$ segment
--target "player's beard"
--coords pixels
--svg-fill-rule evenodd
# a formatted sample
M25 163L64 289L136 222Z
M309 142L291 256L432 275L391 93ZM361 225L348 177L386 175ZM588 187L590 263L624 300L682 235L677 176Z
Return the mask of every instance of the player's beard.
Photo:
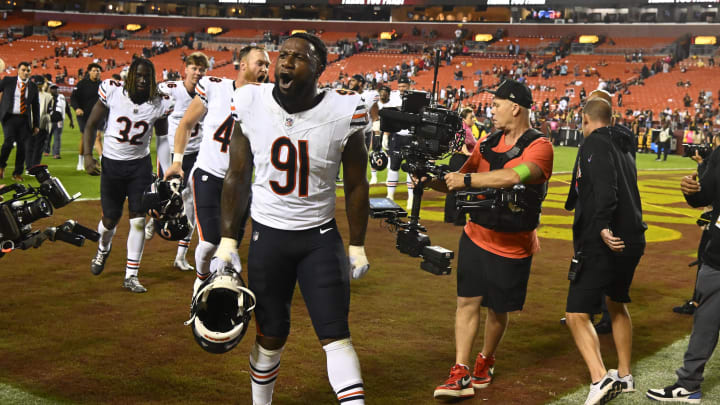
M136 90L136 91L131 98L131 101L135 104L142 104L149 100L150 89L148 88L144 90Z

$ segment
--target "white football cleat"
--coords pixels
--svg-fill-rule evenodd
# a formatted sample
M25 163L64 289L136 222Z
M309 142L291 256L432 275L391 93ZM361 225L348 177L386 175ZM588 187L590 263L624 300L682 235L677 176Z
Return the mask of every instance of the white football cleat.
M186 261L188 260L184 257L180 258L181 257L176 257L173 265L176 269L177 268L182 271L192 271L196 269Z

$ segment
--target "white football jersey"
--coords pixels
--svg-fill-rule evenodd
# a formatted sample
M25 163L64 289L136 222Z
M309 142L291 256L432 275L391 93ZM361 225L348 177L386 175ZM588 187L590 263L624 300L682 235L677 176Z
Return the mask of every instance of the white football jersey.
M231 102L235 88L234 80L209 76L205 76L197 83L196 92L205 105L207 112L203 120L202 130L203 134L199 154L195 166L217 177L224 178L229 164L229 156L228 151L234 123L231 113Z
M364 101L354 91L323 89L324 96L320 103L309 110L290 115L272 97L273 84L250 84L237 89L233 96L233 117L240 122L243 133L250 142L255 172L252 188L253 197L250 211L253 219L262 224L276 229L291 230L302 230L319 226L333 219L335 211L335 179L340 166L343 150L351 134L364 128L368 122L368 113Z
M195 95L195 92L191 95L185 88L183 81L169 81L160 83L158 86L161 92L170 96L174 99L175 103L174 111L169 115L168 120L169 127L168 136L171 154L174 149L174 140L176 131L179 124ZM202 120L192 130L185 150L185 154L191 154L199 151L202 138Z
M150 140L155 122L159 119L167 118L172 113L174 106L174 101L170 96L164 95L148 101L140 105L134 104L130 99L123 88L123 82L110 79L105 79L98 88L99 100L109 109L103 143L103 156L115 160L131 160L146 157L150 152Z

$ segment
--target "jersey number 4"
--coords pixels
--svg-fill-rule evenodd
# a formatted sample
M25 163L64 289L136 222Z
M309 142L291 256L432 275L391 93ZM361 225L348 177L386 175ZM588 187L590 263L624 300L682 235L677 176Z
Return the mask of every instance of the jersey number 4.
M295 189L297 184L299 191L299 197L308 197L309 179L309 171L308 140L302 140L298 141L298 148L295 147L290 139L286 137L280 137L273 143L271 151L271 162L276 169L286 172L286 181L283 187L278 181L270 181L270 186L275 193L281 195L286 195L292 193ZM287 152L285 160L280 160L284 148Z
M228 149L231 139L232 132L234 125L234 120L230 114L226 119L218 128L214 134L213 137L214 140L221 143L220 151L223 153L227 153Z
M144 121L138 121L133 124L131 120L128 117L122 116L116 119L118 123L124 124L124 128L119 131L119 135L122 137L118 141L122 143L124 142L128 142L132 145L141 145L143 144L140 140L145 134L149 128L149 124ZM129 134L132 128L141 128L139 133L130 137Z

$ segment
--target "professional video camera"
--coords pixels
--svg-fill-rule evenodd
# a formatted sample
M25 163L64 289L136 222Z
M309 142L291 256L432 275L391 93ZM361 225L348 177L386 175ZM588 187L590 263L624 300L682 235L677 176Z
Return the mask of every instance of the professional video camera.
M79 246L83 245L85 239L96 241L100 238L98 233L77 223L73 220L69 220L60 225L46 228L43 232L32 230L31 223L39 219L49 217L53 214L53 208L57 209L65 206L79 197L80 192L71 197L57 178L51 177L46 165L39 165L29 169L29 174L35 177L40 184L39 188L18 183L10 185L0 189L0 196L14 191L14 196L7 201L0 202L0 257L9 252L16 249L24 250L33 247L37 248L46 240L54 241L58 240Z
M684 154L683 152L683 157L694 157L697 150L699 156L703 159L705 159L712 153L713 149L711 145L707 144L685 144L684 142L683 147Z
M378 198L370 199L371 218L383 218L391 227L391 231L397 231L396 247L401 252L414 257L421 257L425 260L421 264L422 269L438 275L451 273L450 263L455 253L439 246L431 246L430 237L423 233L427 229L418 222L423 190L429 174L441 177L450 171L448 165L438 165L433 161L444 159L461 145L464 138L462 132L462 120L457 113L439 107L434 103L435 85L432 93L413 91L406 92L403 96L401 109L385 108L380 111L380 131L394 133L407 129L409 141L396 152L403 161L402 169L419 180L413 191L413 204L408 222L399 219L407 216L407 212L391 200ZM439 51L436 55L435 83L437 83L437 67L439 63Z

